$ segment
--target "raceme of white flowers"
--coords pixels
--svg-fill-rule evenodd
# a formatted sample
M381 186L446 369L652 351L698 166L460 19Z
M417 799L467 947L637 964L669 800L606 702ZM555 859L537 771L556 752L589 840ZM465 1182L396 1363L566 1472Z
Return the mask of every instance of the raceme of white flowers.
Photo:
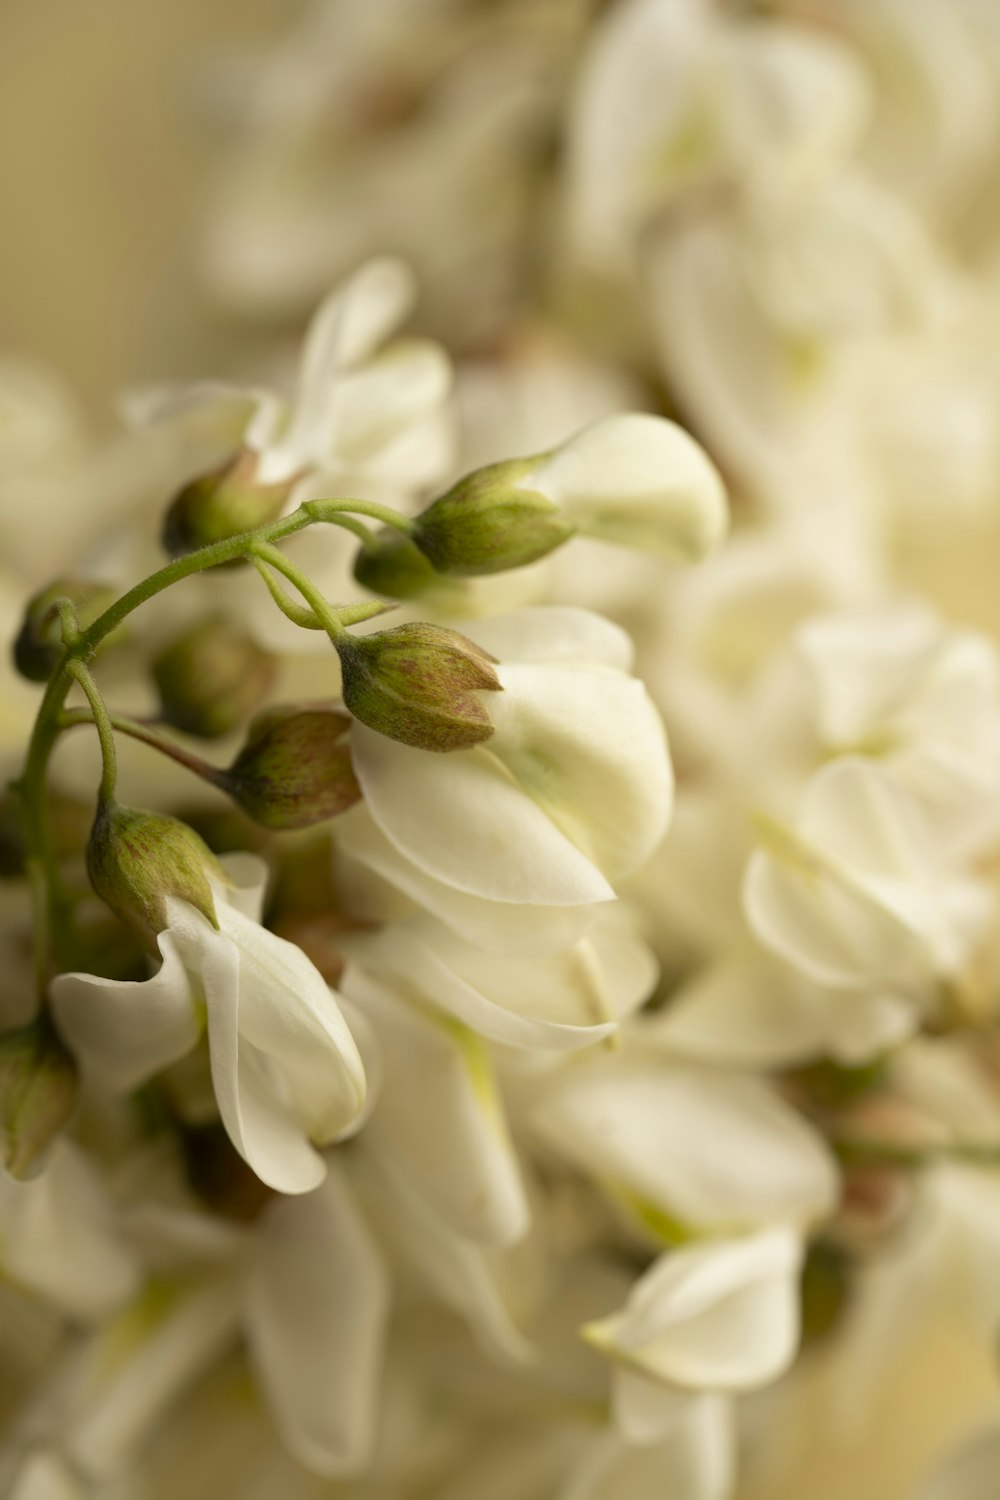
M874 1443L923 1359L937 1395L863 1493L915 1500L993 1500L997 1482L1000 1211L1000 621L994 575L1000 550L1000 217L1000 15L984 0L788 0L768 7L693 0L313 3L280 42L208 74L219 140L199 246L205 289L252 338L221 378L141 385L122 393L118 434L94 438L56 377L12 358L0 363L0 614L14 649L0 669L0 958L0 1487L15 1500L314 1500L801 1500L845 1443Z

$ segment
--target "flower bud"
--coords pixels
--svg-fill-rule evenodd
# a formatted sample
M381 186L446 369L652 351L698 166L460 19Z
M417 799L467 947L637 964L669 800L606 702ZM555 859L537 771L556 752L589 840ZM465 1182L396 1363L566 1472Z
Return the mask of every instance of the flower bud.
M222 773L218 783L254 821L274 830L300 829L338 815L359 800L362 794L353 773L346 735L351 719L322 705L285 705L265 711L250 724L247 741L229 770Z
M422 750L447 751L471 747L492 735L493 727L479 692L502 690L492 664L493 659L472 641L454 631L418 621L362 637L349 636L335 642L341 660L344 703L358 720L386 736Z
M299 476L295 475L272 484L260 484L256 478L260 455L245 447L232 459L187 483L177 494L167 511L162 534L163 545L170 556L179 556L269 523L279 517Z
M32 597L27 606L21 628L13 644L13 658L17 671L32 682L46 682L60 659L63 650L61 621L55 606L58 600L67 599L73 604L80 627L84 628L108 608L116 596L114 590L105 585L79 579L63 578L54 581Z
M539 461L528 459L492 464L465 477L415 519L414 541L439 572L464 576L489 574L523 566L540 559L570 538L576 529L560 515L558 506L525 481Z
M202 738L213 738L225 735L247 719L270 689L276 673L276 661L245 632L219 617L203 620L173 641L153 662L152 672L159 693L163 718L177 729Z
M166 901L170 897L181 899L199 910L214 927L218 927L210 876L225 880L220 866L199 836L183 822L171 816L109 804L100 805L87 848L87 869L96 894L121 918L135 928L151 948L156 948L156 935L167 927Z
M77 1073L73 1059L46 1022L36 1022L0 1037L0 1123L4 1165L13 1176L21 1178L31 1175L72 1114L77 1094Z
M466 586L438 573L427 555L415 541L394 528L387 527L362 545L356 557L353 570L356 581L372 593L396 599L432 599L445 605L458 603Z

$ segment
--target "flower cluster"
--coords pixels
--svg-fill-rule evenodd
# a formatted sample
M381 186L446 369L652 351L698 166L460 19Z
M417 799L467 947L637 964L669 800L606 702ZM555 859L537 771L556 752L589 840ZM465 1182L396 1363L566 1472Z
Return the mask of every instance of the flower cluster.
M809 1489L810 1433L866 1432L942 1330L975 1371L968 1400L906 1443L892 1480L911 1500L993 1500L998 1448L995 1396L1000 1232L1000 625L992 576L998 538L1000 231L987 198L1000 149L1000 26L984 0L787 0L767 7L689 0L324 3L266 57L215 77L227 137L203 242L206 284L247 321L312 312L295 372L130 390L120 433L103 447L80 434L53 385L15 366L1 369L0 474L19 486L0 598L13 650L0 682L0 754L12 779L0 809L0 1400L9 1417L0 1474L14 1500L154 1500L177 1493L371 1500L796 1500ZM66 538L39 545L63 489L75 506ZM400 335L423 286L420 333Z

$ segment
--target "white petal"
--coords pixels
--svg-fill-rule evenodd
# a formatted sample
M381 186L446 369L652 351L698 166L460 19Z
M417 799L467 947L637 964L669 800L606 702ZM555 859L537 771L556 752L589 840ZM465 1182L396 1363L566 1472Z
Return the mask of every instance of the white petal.
M395 848L372 820L363 802L337 821L336 840L345 851L466 940L490 951L533 953L558 952L572 945L591 925L601 908L583 904L567 907L543 907L513 902L489 901L437 881Z
M633 667L634 645L628 633L620 626L590 610L569 606L541 605L478 621L471 632L475 640L499 660L510 663L573 664L580 666L603 666L627 672Z
M638 1007L654 986L658 969L651 950L620 922L605 921L565 953L544 956L484 951L457 939L439 925L427 919L391 926L379 934L349 938L344 946L349 958L363 967L415 988L424 1003L439 1007L492 1041L515 1047L567 1050L590 1045L613 1032L621 1018ZM610 918L618 908L608 908Z
M371 818L394 846L431 877L469 894L500 902L565 906L581 905L613 899L613 891L603 876L519 787L498 759L483 746L443 755L404 746L356 722L352 727L352 760Z
M141 1452L171 1404L205 1373L237 1342L239 1316L239 1288L235 1278L216 1276L192 1286L153 1286L93 1336L82 1352L79 1376L60 1436L73 1463L92 1479L112 1477Z
M50 995L59 1030L80 1063L85 1077L99 1087L114 1093L130 1092L188 1053L197 1044L200 1026L187 975L174 937L169 930L159 934L158 943L162 959L160 969L147 981L116 981L78 973L58 975L50 985Z
M450 361L442 348L428 340L399 340L360 369L339 376L336 395L336 425L332 435L336 459L340 465L362 464L414 424L423 420L446 400L452 381Z
M634 1447L612 1432L599 1439L557 1493L557 1500L641 1500L661 1500L674 1496L688 1500L730 1500L735 1480L735 1442L729 1401L717 1396L688 1401L683 1419L671 1429L663 1441L653 1446Z
M657 1212L684 1226L733 1229L782 1222L806 1222L830 1211L837 1197L835 1166L820 1136L760 1080L686 1065L619 1060L613 1068L605 1061L588 1063L554 1081L534 1115L534 1125L547 1144L611 1191L613 1196L655 1228Z
M251 1355L283 1440L295 1458L312 1471L332 1478L357 1473L369 1464L374 1443L390 1288L379 1252L339 1171L331 1164L326 1180L313 1194L272 1203L261 1220L249 1273L247 1327Z
M134 1291L138 1270L112 1227L110 1204L100 1182L82 1151L63 1139L53 1149L45 1170L37 1177L24 1183L0 1174L0 1266L14 1282L31 1289L74 1318L93 1319L106 1316Z
M199 966L206 997L212 1078L222 1119L237 1150L264 1182L282 1192L308 1192L323 1180L325 1165L311 1143L327 1144L351 1127L364 1106L365 1076L356 1045L325 981L300 949L258 926L232 907L219 906L220 934L201 924Z
M342 368L358 363L372 353L408 311L414 297L415 281L406 264L389 256L370 261L327 297L313 318L304 346L299 383L292 420L281 445L291 453L316 458L327 449L336 415L337 377Z
M741 1391L761 1386L786 1371L794 1357L799 1339L799 1275L803 1247L797 1234L787 1228L769 1230L741 1240L715 1242L685 1247L661 1257L636 1283L622 1312L588 1328L588 1340L642 1374L688 1390Z
M727 528L728 512L722 479L702 448L676 424L655 416L634 413L606 417L572 438L523 481L526 487L536 488L553 501L584 534L690 561L698 560L720 542Z
M609 669L505 664L496 669L504 689L488 706L495 731L487 747L512 774L522 788L612 883L643 865L664 836L672 809L673 775L662 720L640 680Z
M530 1215L487 1050L470 1031L442 1016L439 1020L421 1015L385 986L352 966L344 974L345 991L369 1020L379 1040L383 1071L381 1092L364 1137L367 1147L399 1164L416 1192L455 1233L485 1244L505 1244L523 1236Z

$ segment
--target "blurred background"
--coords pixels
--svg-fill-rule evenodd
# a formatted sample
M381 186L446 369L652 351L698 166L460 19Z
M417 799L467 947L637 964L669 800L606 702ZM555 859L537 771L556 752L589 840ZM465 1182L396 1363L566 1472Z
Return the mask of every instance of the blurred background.
M325 202L335 226L320 222L300 183L322 181L314 162L316 119L337 116L338 37L350 35L349 57L378 50L357 17L370 0L330 7L334 23L287 0L170 0L170 4L138 5L132 0L11 2L0 7L0 356L60 381L96 431L113 427L116 393L136 381L236 373L266 362L297 337L322 291L371 250L406 250L425 274L418 320L461 356L483 358L521 338L543 300L549 311L565 306L559 276L537 271L550 240L556 192L546 174L560 143L552 135L587 32L612 5L540 1L538 5L387 5L385 25L399 28L384 93L369 91L362 102L370 166L414 236L410 246L349 164L338 181L343 200ZM851 1442L833 1435L826 1421L822 1367L806 1385L786 1473L747 1500L888 1500L902 1495L935 1453L995 1403L995 1372L948 1313L924 1327ZM461 11L462 38L486 36L497 83L492 95L478 72L448 100L456 121L481 118L490 99L511 110L494 128L488 196L468 217L485 238L465 254L478 273L450 287L461 304L456 314L434 279L448 287L448 264L432 263L449 225L423 205L420 171L432 172L431 195L461 180L462 164L417 149L398 164L370 145L397 128L409 105L404 84L419 89L441 64L440 34ZM616 362L616 340L626 341L636 315L628 294L610 307L596 279L565 320L581 347L612 361L587 377L602 385L597 405L640 404L699 415L668 369L657 368L646 349ZM996 619L996 509L977 513L972 538L952 571L934 525L892 543L906 582L922 579L932 556L936 590L962 617L993 625ZM289 214L302 214L296 243L262 243L255 227L268 219L271 132L283 143L276 155L302 172L290 189ZM24 566L11 526L16 487L4 487L0 469L0 541L8 568ZM527 158L545 167L529 180L503 164ZM761 484L721 462L745 482L737 506ZM499 274L491 259L498 243L508 251ZM568 426L591 397L573 397ZM519 316L506 316L512 281ZM424 67L415 37L435 60ZM364 226L357 239L348 232L353 217ZM505 22L516 12L516 37Z

